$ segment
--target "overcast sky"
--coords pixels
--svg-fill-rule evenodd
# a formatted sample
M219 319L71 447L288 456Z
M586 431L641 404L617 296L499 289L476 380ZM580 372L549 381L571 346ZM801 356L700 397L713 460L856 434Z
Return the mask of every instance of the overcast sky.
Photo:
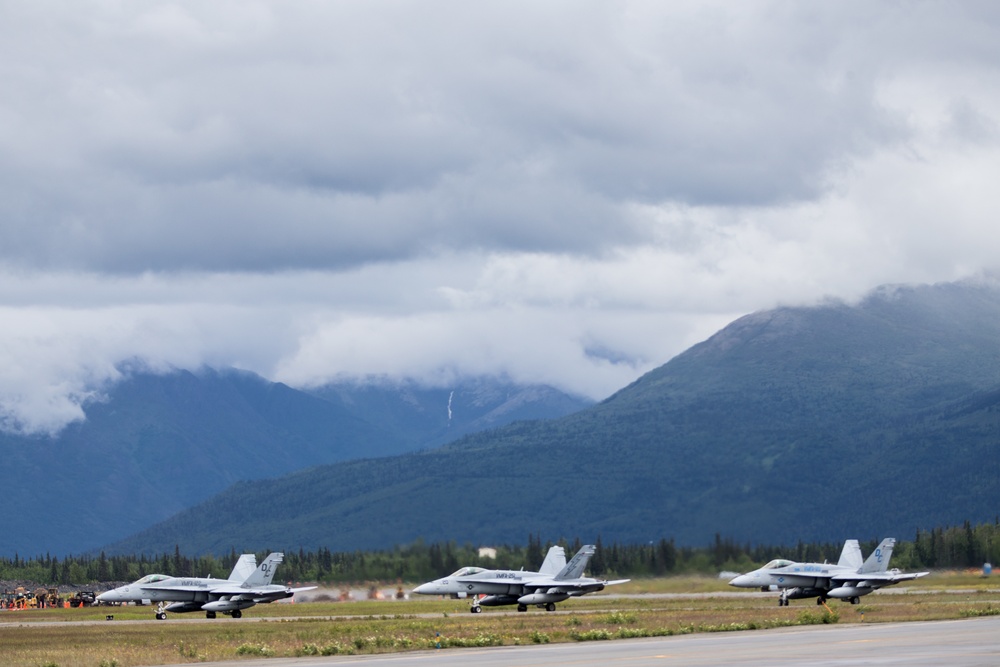
M408 378L444 384L466 375L500 374L602 399L743 314L771 307L856 299L879 284L948 281L996 272L1000 256L1000 6L992 2L535 2L223 1L0 1L0 428L24 432L56 432L130 367L238 367L299 387L350 377Z

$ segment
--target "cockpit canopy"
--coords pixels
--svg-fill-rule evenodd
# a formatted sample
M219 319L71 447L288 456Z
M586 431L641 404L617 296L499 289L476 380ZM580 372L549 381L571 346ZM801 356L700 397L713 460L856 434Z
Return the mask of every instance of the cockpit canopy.
M785 559L774 559L765 565L762 569L777 569L785 567L793 564L793 561Z
M149 574L134 583L138 585L153 583L163 581L170 578L169 576L161 574Z
M450 577L458 577L477 574L485 571L485 568L477 567L464 567L450 575Z

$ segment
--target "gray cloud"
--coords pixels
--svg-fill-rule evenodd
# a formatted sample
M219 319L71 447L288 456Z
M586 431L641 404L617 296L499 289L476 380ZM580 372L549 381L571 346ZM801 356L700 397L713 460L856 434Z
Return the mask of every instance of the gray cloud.
M285 3L249 2L109 4L98 2L21 3L5 7L0 31L0 246L0 427L43 432L60 428L135 359L152 366L235 365L293 383L308 384L343 375L389 374L442 382L459 373L501 373L603 397L744 312L784 303L808 303L828 296L855 298L882 282L949 280L996 269L1000 240L989 211L997 210L1000 12L990 3L646 3Z
M364 9L339 5L258 4L244 16L244 4L111 6L72 3L55 11L23 9L22 24L9 23L8 66L8 118L14 127L6 170L23 202L6 217L22 221L11 236L31 241L7 257L42 265L130 271L189 266L208 269L331 266L410 254L436 246L558 250L572 237L582 252L645 239L641 234L621 234L625 222L615 208L630 201L700 204L766 204L815 197L825 186L825 174L840 161L905 134L903 122L875 104L875 71L847 48L854 24L850 8L811 17L795 6L762 6L752 11L697 5L671 13L654 6L605 4L499 5L460 9L449 3L392 3ZM872 35L854 35L869 50Z

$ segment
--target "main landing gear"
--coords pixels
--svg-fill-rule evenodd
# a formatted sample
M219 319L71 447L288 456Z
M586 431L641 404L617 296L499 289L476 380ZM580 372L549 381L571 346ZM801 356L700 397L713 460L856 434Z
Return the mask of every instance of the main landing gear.
M236 610L228 611L222 613L229 615L235 619L241 618L242 614L241 610L237 609ZM217 618L217 612L213 611L206 611L206 619L213 619Z
M166 620L167 616L164 610L164 605L161 601L156 609L155 616L156 620Z
M544 603L545 610L549 612L553 612L557 609L555 603L550 602L545 604ZM517 604L517 612L527 612L527 605L523 604ZM543 605L538 604L537 606L542 607Z

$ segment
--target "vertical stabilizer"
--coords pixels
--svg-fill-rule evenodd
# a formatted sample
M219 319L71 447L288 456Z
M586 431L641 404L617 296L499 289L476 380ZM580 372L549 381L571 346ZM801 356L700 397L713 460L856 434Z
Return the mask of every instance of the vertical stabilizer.
M283 561L283 553L277 552L268 555L264 560L242 584L243 587L258 587L270 585L274 576L277 565Z
M895 542L895 538L885 538L864 563L858 573L867 573L884 572L887 570Z
M839 566L848 568L857 571L863 566L863 558L861 549L858 540L854 539L845 540L844 546L837 564Z
M254 571L257 567L256 558L254 554L242 554L235 565L233 570L228 579L230 581L241 583L247 579Z
M596 550L595 545L584 545L575 555L572 559L555 577L556 580L564 580L577 579L582 577L587 565L594 554Z
M565 549L559 546L552 546L549 550L540 568L539 573L551 576L557 575L566 565Z

